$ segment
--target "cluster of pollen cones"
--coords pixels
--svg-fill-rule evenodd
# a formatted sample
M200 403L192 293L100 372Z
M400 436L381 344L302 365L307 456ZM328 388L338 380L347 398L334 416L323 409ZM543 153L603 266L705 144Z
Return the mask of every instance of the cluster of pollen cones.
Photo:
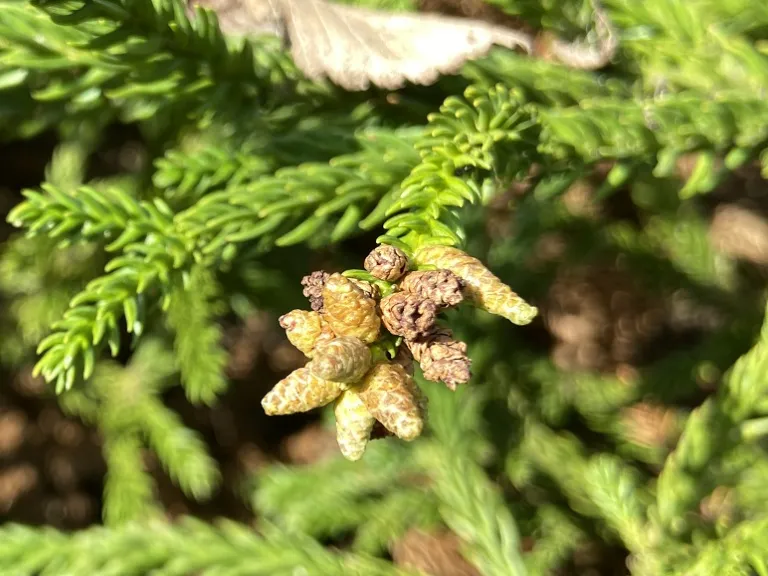
M364 263L366 272L350 277L337 273L314 272L302 280L305 296L309 299L311 310L294 310L280 317L280 324L292 344L309 358L309 362L279 382L262 400L264 410L269 416L303 412L334 403L338 444L343 455L350 460L361 459L369 440L391 435L407 441L416 439L422 432L426 415L427 399L413 379L414 361L418 362L426 380L443 383L452 390L470 379L470 363L466 344L455 339L450 329L437 323L439 313L464 301L506 318L518 325L529 324L538 310L524 301L476 259L456 248L439 245L427 245L415 250L412 260L399 248L382 244L368 255Z

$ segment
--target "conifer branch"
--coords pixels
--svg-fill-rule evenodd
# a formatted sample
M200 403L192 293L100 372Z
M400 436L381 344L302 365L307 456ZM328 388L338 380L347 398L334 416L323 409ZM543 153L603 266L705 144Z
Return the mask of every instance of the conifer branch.
M526 432L525 451L537 467L553 479L568 497L574 511L605 521L617 533L633 553L642 552L654 543L645 515L649 498L636 473L617 458L609 455L588 456L577 439L563 435L556 434L542 425L531 420L527 423Z
M215 281L207 270L200 266L194 266L190 274L187 285L175 285L171 293L167 315L168 323L174 331L174 345L182 383L188 400L193 403L211 405L227 386L224 370L227 359L227 355L221 344L221 332L214 316L216 309L212 301L216 290Z
M166 248L176 260L183 260L187 249L183 240L175 236L172 227L172 213L162 200L152 202L140 202L118 187L108 187L97 189L92 186L83 186L71 191L64 191L50 184L43 184L40 191L24 190L25 201L18 205L9 213L7 220L18 228L27 228L27 236L33 237L40 233L57 240L62 247L84 240L108 240L107 251L116 252L140 240L146 240L150 243L166 240Z
M620 163L629 157L635 163L647 163L657 176L669 175L675 160L685 153L702 149L699 164L681 191L683 197L711 190L723 174L714 163L715 153L727 153L725 167L735 168L752 154L759 152L768 137L768 109L760 99L733 93L725 93L709 101L711 124L701 124L701 97L697 94L681 94L658 100L622 101L615 98L588 98L568 107L548 107L526 102L524 91L498 85L488 88L477 85L467 88L463 98L448 97L438 114L431 115L426 135L416 146L422 152L422 161L403 182L384 224L387 233L378 241L413 247L426 240L453 245L463 245L465 238L456 212L467 202L475 203L483 199L481 171L493 172L501 186L523 178L533 163L543 164L551 172L565 160L590 164L610 158L620 161L609 178L616 186L626 179L631 167ZM466 168L473 177L458 177ZM765 120L754 124L755 116Z
M474 85L488 89L499 84L522 91L528 101L544 107L564 107L576 105L582 100L609 97L618 98L631 96L625 85L612 79L603 79L594 73L566 67L560 64L539 59L535 59L505 50L494 50L485 58L468 63L462 72Z
M60 319L65 312L72 297L76 295L86 281L101 269L103 264L95 245L80 244L57 252L55 242L43 237L34 238L16 237L7 242L0 257L0 288L9 300L7 310L8 318L17 326L15 335L8 334L3 343L4 359L16 363L26 359L44 337L49 334L51 325Z
M642 76L650 90L674 91L692 88L708 94L726 88L756 93L766 88L768 68L757 47L742 33L765 26L767 19L765 11L751 7L745 0L734 0L724 3L705 1L696 4L668 2L663 0L654 0L639 8L628 0L607 0L605 4L616 24L633 33L624 39L622 46L636 71ZM729 66L720 66L724 54L728 56Z
M136 436L127 434L105 434L103 450L107 468L103 491L104 500L103 519L107 526L113 526L147 518L160 513L160 509L155 499L154 487L151 478L145 469L143 450L140 440Z
M179 417L163 405L158 397L174 371L173 358L158 341L147 338L137 350L126 369L110 363L101 362L87 388L68 390L58 397L63 408L69 413L98 428L104 439L108 471L104 491L104 518L108 524L121 523L159 513L154 498L154 486L145 466L143 443L155 453L160 463L175 483L189 496L197 500L206 500L218 485L220 477L216 462L211 457L199 435L185 426Z
M522 559L518 529L501 495L479 466L463 454L457 454L443 448L435 448L433 476L435 483L435 491L441 502L441 514L447 525L467 543L467 557L483 574L496 575L523 575L527 573Z
M405 447L385 442L371 445L363 459L355 464L341 458L334 458L306 468L272 467L259 475L251 500L252 508L291 532L301 532L319 538L337 536L355 528L361 539L358 546L375 548L381 545L383 529L376 517L376 510L384 507L384 501L380 501L380 494L386 490L397 488L408 491L412 490L408 477L421 472ZM420 506L429 506L429 497L421 490L417 490L421 495ZM298 496L312 490L317 496L309 499Z
M708 543L699 550L687 551L690 557L677 560L674 574L681 574L685 576L697 576L701 574L712 575L734 573L757 573L764 572L768 558L768 548L765 543L765 534L768 529L768 519L763 515L741 523L722 539Z
M329 163L309 163L279 170L271 177L261 178L243 186L209 195L176 218L180 229L203 245L205 254L221 251L228 245L256 241L264 250L273 244L284 246L310 241L315 244L340 241L359 229L371 229L381 222L391 194L402 178L419 160L411 144L420 133L420 129L402 129L393 133L385 130L365 130L357 137L361 151L333 158Z
M611 69L589 73L499 50L466 66L461 76L422 90L346 95L326 85L305 82L276 41L224 39L210 11L188 17L183 0L55 0L39 3L0 0L0 132L25 137L51 126L84 145L59 147L40 191L30 191L8 219L30 237L11 244L0 264L13 322L23 325L16 351L41 338L37 371L56 384L62 408L101 431L107 464L103 516L108 526L71 535L10 525L0 529L0 572L12 574L335 574L403 575L390 563L371 558L409 529L443 522L463 539L466 555L485 574L552 573L594 532L627 548L631 570L639 575L765 572L765 488L768 471L759 441L766 435L767 319L757 344L733 364L754 336L757 291L747 287L740 263L717 252L708 238L708 222L690 197L712 191L730 171L760 161L768 171L768 66L762 46L768 11L750 0L676 2L604 0L622 42ZM633 279L664 295L680 289L726 318L728 325L627 374L564 373L480 317L449 313L476 328L469 347L480 385L449 392L428 385L430 438L405 445L389 440L374 442L360 462L331 459L301 468L276 466L260 472L250 498L259 517L275 522L258 535L237 524L161 523L146 450L188 496L200 500L211 496L221 477L202 440L161 402L160 393L179 379L192 403L212 404L226 386L219 328L218 271L231 266L240 278L253 273L250 257L284 245L322 246L383 225L380 241L404 248L348 276L373 281L379 289L405 288L408 258L425 243L482 245L482 234L467 234L469 207L524 179L511 239L494 242L495 255L509 260L505 273L543 291L551 271L605 257L630 269ZM149 149L169 150L150 173L84 186L86 159L104 126L115 119L142 120ZM626 186L637 224L567 216L557 200L578 178L598 176L606 163L611 169L595 194L598 198ZM661 404L685 429L674 452L665 441L649 455L623 426L626 410L644 402ZM98 358L104 347L119 352L123 320L136 339L160 324L148 321L157 307L174 333L174 355L154 340L144 339L125 368ZM580 1L559 6L492 0L544 28L581 28ZM541 273L527 266L541 238L548 232L562 232L575 243ZM501 469L506 458L506 472L518 490L511 506L484 468ZM600 451L559 429L575 417L599 437ZM322 538L350 536L354 554L336 554L320 545ZM355 317L378 321L375 303L354 292ZM733 363L717 392L689 414L701 395L700 378L711 384ZM102 276L83 286L97 259L90 256L103 249L111 260ZM655 483L622 457L664 466ZM44 324L70 300L69 309L45 339ZM56 244L75 264L45 258ZM442 100L444 105L420 127L424 111ZM151 175L155 190L132 190ZM692 156L697 160L689 176L680 165ZM389 326L407 325L388 308ZM522 536L533 542L533 550L522 553ZM725 490L727 505L709 502ZM562 514L561 494L575 514ZM275 274L265 285L283 290ZM453 93L472 81L461 97Z
M97 3L73 3L56 0L39 5L52 20L44 25L48 30L46 47L20 50L13 61L17 66L35 70L75 67L80 73L74 79L56 78L42 89L37 89L33 95L37 100L74 102L87 101L91 109L97 104L104 102L117 106L130 119L148 118L172 103L165 95L174 92L173 106L197 107L205 102L208 109L223 111L246 98L258 97L263 102L296 91L299 76L288 56L282 53L273 38L234 45L222 36L214 15L209 11L198 11L193 19L188 18L182 0L109 0ZM13 37L20 43L26 40L29 46L36 46L32 38L41 19L27 9L9 4L0 20L15 30ZM304 89L311 86L304 81Z
M174 149L167 152L164 157L156 161L153 182L157 188L164 190L164 195L169 201L196 200L209 192L213 192L223 187L234 188L241 186L245 182L255 179L271 172L276 166L261 154L244 153L226 145L213 145L194 151L185 151Z
M375 502L368 510L367 521L357 529L352 547L354 551L370 554L380 554L386 551L390 545L412 528L429 528L439 523L438 503L433 493L420 488L401 487Z
M89 78L87 74L73 82L72 75L72 63L64 50L57 51L55 47L34 41L37 35L51 39L58 38L58 46L81 41L82 37L75 30L61 28L55 24L41 11L33 7L27 2L8 1L0 3L0 91L5 105L0 113L0 123L3 136L30 138L52 126L91 123L102 126L115 117L105 99L99 97L97 90L88 90L100 81L97 73ZM64 100L56 97L56 93L68 92L70 98Z
M546 107L527 102L523 90L475 85L465 90L464 98L448 97L439 114L431 114L426 137L416 145L422 152L422 161L403 182L395 201L388 210L390 217L383 225L387 232L379 241L405 246L417 245L425 240L461 246L465 240L456 212L467 202L475 203L483 199L481 171L493 172L501 186L523 178L533 163L545 164L545 172L555 171L567 159L589 165L610 158L619 162L608 179L615 186L626 180L632 167L621 163L630 157L635 164L647 164L657 176L670 175L676 159L685 153L700 150L699 163L681 191L682 198L711 190L725 173L716 166L715 154L726 154L725 167L733 169L762 149L768 137L768 109L760 99L735 93L724 93L708 102L710 124L701 123L701 96L693 93L670 96L661 100L652 99L633 101L602 97L584 98L576 105L564 107ZM474 175L469 178L458 177L466 168Z
M149 446L156 454L171 478L188 496L197 500L204 500L210 497L220 480L217 463L207 452L206 446L198 435L186 427L176 413L168 409L156 398L149 397L144 400L139 409L141 416L141 428Z
M435 493L440 502L440 512L445 522L466 544L466 556L483 574L496 575L523 575L527 573L522 557L519 532L514 519L506 506L502 495L473 457L471 429L461 426L472 421L474 409L479 409L478 398L464 398L467 394L449 392L443 388L430 397L431 403L436 409L431 412L430 425L437 436L424 455L425 465L433 479Z
M16 227L27 226L30 235L45 232L64 246L78 240L107 238L113 241L105 247L109 251L123 251L122 255L113 259L105 268L108 274L92 281L72 301L62 320L54 324L54 332L40 343L37 353L45 353L35 368L48 382L55 381L58 392L71 388L78 377L89 378L93 371L98 351L108 344L114 357L120 349L119 321L125 315L128 331L138 336L143 332L148 303L145 293L160 289L161 298L167 298L172 279L192 256L188 242L175 232L170 209L161 201L140 203L118 189L108 189L101 194L91 187L82 187L70 194L51 186L43 185L43 193L25 191L27 201L17 206L7 217Z
M751 415L766 392L763 375L768 368L768 314L761 330L759 340L752 349L741 357L727 373L718 394L708 400L691 414L675 451L670 455L658 480L657 493L658 514L664 525L674 533L686 532L689 528L684 515L721 481L716 475L707 473L714 463L741 442L737 426Z
M558 434L542 424L530 419L526 422L524 451L527 457L531 459L535 467L551 478L557 484L569 501L570 507L578 513L593 516L598 514L594 504L589 497L584 485L583 480L588 464L588 456L583 445L575 438L570 435Z
M648 163L658 177L673 175L676 160L686 153L700 151L696 166L680 192L682 198L710 191L720 182L727 169L737 168L750 157L763 149L768 138L768 108L763 100L733 91L720 93L707 100L706 113L702 116L702 99L699 93L683 93L667 96L662 99L646 99L633 102L613 99L590 99L580 102L578 107L539 109L537 114L541 127L540 152L554 158L577 157L589 163L608 158L619 160L630 159L637 164ZM717 162L717 154L724 156L724 167L720 168Z
M178 277L177 271L173 269L166 252L141 250L146 245L136 245L136 254L127 255L114 260L110 263L116 270L91 282L83 291L74 298L62 320L53 325L54 332L44 339L38 347L38 353L42 355L35 367L35 373L40 374L49 382L56 381L56 391L60 393L71 388L79 377L87 379L92 375L98 353L108 345L113 357L120 351L119 321L125 316L128 331L138 338L143 332L147 316L148 303L144 293L147 289L160 289L164 301L168 298L167 286L173 283L171 273ZM155 260L145 261L147 251Z
M481 171L493 172L510 180L516 176L520 177L534 160L535 136L527 135L528 141L520 134L532 125L530 112L524 105L522 94L499 85L489 89L472 86L465 91L463 98L451 96L445 101L438 114L430 115L425 137L416 144L422 156L420 163L401 184L400 191L387 211L389 217L383 225L387 233L378 241L412 249L427 240L441 244L462 246L466 239L458 215L458 210L468 203L476 204L484 197L481 188ZM460 176L466 170L470 175Z
M657 535L653 535L647 524L646 511L649 499L640 483L639 475L618 458L611 455L602 454L591 458L586 471L585 484L591 501L595 504L600 516L620 537L631 552L641 552L647 549Z
M364 101L341 116L329 106L317 110L307 102L289 103L275 109L265 109L228 129L215 125L181 143L155 162L154 184L174 206L188 207L192 202L211 192L242 190L259 179L282 168L310 162L324 163L333 158L375 145L375 133L381 133L380 141L386 136L384 129L363 128L378 120L375 108L368 102ZM382 162L385 158L371 155L365 162ZM404 136L407 140L408 130L394 132L393 136ZM390 138L389 148L396 140Z
M300 571L311 576L326 576L330 574L364 574L374 576L416 576L412 572L401 570L381 560L361 555L333 553L316 542L301 535L283 532L272 526L265 526L260 535L245 526L224 520L213 526L191 518L184 518L173 525L158 520L131 523L111 528L96 527L71 534L62 533L50 528L32 528L15 524L6 524L0 531L4 544L0 553L0 569L9 574L31 574L43 572L52 576L64 576L70 574L144 574L149 572L166 576L178 576L195 573L204 576L234 576L238 574L267 575L288 574Z
M524 561L529 574L549 574L554 572L585 539L585 535L577 526L569 516L554 506L542 506L537 514L539 526L533 534L534 542L532 550L524 555Z

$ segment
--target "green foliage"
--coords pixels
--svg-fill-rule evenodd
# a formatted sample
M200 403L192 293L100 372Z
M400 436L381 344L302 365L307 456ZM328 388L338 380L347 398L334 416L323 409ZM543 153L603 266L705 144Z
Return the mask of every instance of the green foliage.
M55 380L57 391L70 390L80 372L86 379L93 373L97 351L108 344L114 356L120 351L119 320L124 317L129 331L137 336L142 334L146 321L147 303L143 293L158 288L166 294L190 255L185 249L184 239L174 233L172 215L168 207L160 201L139 203L119 189L107 191L103 196L92 187L78 188L76 196L46 185L47 196L29 192L29 203L21 204L8 218L16 222L28 221L33 234L44 229L50 238L62 238L60 244L69 244L80 232L82 238L117 237L105 248L109 251L122 250L122 255L112 259L105 268L108 274L90 282L72 301L62 320L54 325L56 331L41 342L37 352L45 352L36 368L49 381ZM169 305L166 297L162 307ZM112 203L102 199L112 197Z
M432 240L449 245L462 245L465 240L457 210L467 202L476 203L482 198L479 177L464 179L456 175L456 171L473 170L503 172L507 178L519 176L522 169L532 161L521 147L513 146L519 138L518 131L525 126L526 114L522 110L517 96L499 85L485 92L470 88L465 93L466 100L450 96L442 106L439 114L431 115L425 136L417 145L422 157L420 163L402 183L395 200L388 209L388 213L404 212L388 219L383 225L388 234L379 241L416 246L423 240ZM514 158L515 167L499 166L498 156L507 162Z
M369 228L378 225L383 218L383 206L402 177L418 160L411 143L421 132L417 129L405 129L394 132L371 128L360 133L357 140L360 151L335 157L324 163L306 163L278 170L272 177L257 178L252 182L211 194L177 216L178 226L190 237L203 246L202 251L205 255L221 253L224 258L234 258L234 248L241 243L256 242L259 250L264 251L273 246L288 246L302 242L317 246L349 237L358 227Z
M484 574L526 574L520 549L520 536L514 520L505 506L502 496L472 456L472 446L464 436L471 434L471 429L464 429L460 426L448 431L452 424L461 423L461 410L472 406L462 405L462 394L439 400L446 406L437 412L438 416L435 428L435 444L432 448L429 464L435 483L434 490L441 503L440 510L446 525L466 542L466 556ZM449 394L441 390L443 398Z
M736 362L726 375L717 395L709 399L690 416L676 450L670 455L660 476L657 489L657 502L660 519L676 531L685 530L685 524L681 525L687 508L698 502L717 485L715 477L709 477L707 470L716 466L717 460L737 447L741 437L738 426L753 415L755 407L765 395L763 379L759 376L768 360L766 341L768 334L768 324L764 324L757 344Z
M299 532L318 538L338 537L354 531L353 549L367 553L377 554L385 551L389 543L413 526L427 526L435 523L437 515L437 503L432 494L419 484L418 479L423 470L413 460L408 449L383 443L374 443L361 465L336 458L308 468L274 467L258 477L251 500L253 508L287 530ZM296 496L309 493L315 494L310 500Z
M330 574L369 574L373 576L407 576L414 573L396 569L380 560L360 555L331 553L311 539L266 526L259 537L247 527L226 520L215 527L188 517L177 524L155 521L148 523L131 523L112 529L97 527L70 535L47 529L37 530L19 525L6 525L2 530L4 544L0 553L0 566L9 573L30 575L42 572L53 575L63 575L72 573L138 575L150 572L168 576L195 573L210 576L216 574L288 575L300 570L304 573L319 576Z
M215 280L203 267L194 267L191 272L188 286L178 285L170 298L168 314L168 322L175 334L174 342L176 358L187 398L193 403L212 404L218 395L226 389L227 384L222 371L226 363L226 354L221 345L221 334L215 319L216 308L212 299L216 296Z
M0 0L0 135L9 142L51 130L61 138L40 185L28 188L6 219L21 232L5 242L0 259L2 362L16 369L32 361L64 410L100 431L107 470L103 488L104 524L74 534L9 524L0 530L0 572L11 574L407 574L382 557L411 529L449 529L462 539L461 553L485 576L566 573L584 550L619 551L633 575L767 574L766 344L765 266L724 252L710 237L712 207L744 198L760 205L768 169L768 8L749 0L603 0L621 47L610 67L590 73L499 48L432 86L347 94L328 84L305 80L275 38L225 39L209 11L187 16L182 0ZM357 464L333 456L305 466L271 463L249 477L243 496L259 519L258 530L234 523L167 522L152 475L165 473L191 501L209 500L221 485L221 473L200 436L164 403L175 386L202 411L227 398L231 385L223 319L242 318L255 309L279 316L298 303L299 279L316 265L356 269L374 237L407 250L435 241L465 248L544 311L545 321L521 331L474 309L451 312L447 318L472 355L474 380L454 393L418 379L430 400L428 432L416 442L375 441ZM567 367L557 360L551 289L569 269L594 266L589 282L606 266L662 302L668 333L655 334L645 356L599 368ZM498 8L567 39L593 29L591 2L491 1ZM114 122L136 125L148 164L97 178L92 164ZM413 2L355 0L351 3L402 11L416 10ZM707 499L725 491L728 505L712 512ZM589 203L573 208L578 187L590 189ZM650 417L649 406L664 412L664 427ZM745 192L748 171L759 193ZM687 316L675 308L681 301L693 310Z
M153 516L159 512L153 491L153 482L145 468L144 445L151 449L169 476L188 496L201 500L207 499L218 486L220 475L216 463L208 454L205 446L197 433L184 426L176 413L168 409L157 396L169 386L169 380L174 374L173 355L158 341L146 340L133 356L130 365L124 368L113 364L101 363L97 368L87 389L73 389L61 395L61 404L64 410L99 428L105 440L105 455L108 471L104 491L104 515L106 523L115 524Z

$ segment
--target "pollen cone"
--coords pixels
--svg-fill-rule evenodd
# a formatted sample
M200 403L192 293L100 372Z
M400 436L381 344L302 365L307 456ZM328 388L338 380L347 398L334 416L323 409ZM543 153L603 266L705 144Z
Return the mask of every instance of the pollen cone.
M518 325L525 325L530 323L538 313L537 308L529 304L519 296L508 286L492 273L477 259L456 248L439 245L426 245L416 251L415 258L420 265L432 265L440 269L445 269L451 271L465 283L464 293L473 304L489 312L501 316Z
M285 415L308 411L326 405L338 397L343 389L343 385L337 382L325 380L312 375L308 367L302 367L294 371L278 383L274 387L262 400L261 404L266 414L271 415Z
M337 336L349 336L357 338L367 344L374 342L378 338L381 322L376 310L377 306L375 299L369 297L351 281L340 274L336 273L330 276L326 282L323 292L324 312L323 317Z
M279 318L279 324L286 332L288 339L293 345L307 356L311 358L314 348L318 343L332 339L334 335L330 328L325 322L320 313L301 310L293 310Z
M375 420L355 390L346 390L337 400L334 407L336 422L336 437L341 452L344 457L353 461L359 460L365 452Z
M368 347L360 340L354 337L343 336L320 343L313 350L313 359L309 366L313 375L328 380L347 383L354 383L360 380L371 366L371 353Z
M371 414L396 436L407 441L414 440L422 433L424 421L421 406L422 399L418 397L413 388L415 385L412 379L400 365L389 363L378 363L366 375L359 388L359 395Z

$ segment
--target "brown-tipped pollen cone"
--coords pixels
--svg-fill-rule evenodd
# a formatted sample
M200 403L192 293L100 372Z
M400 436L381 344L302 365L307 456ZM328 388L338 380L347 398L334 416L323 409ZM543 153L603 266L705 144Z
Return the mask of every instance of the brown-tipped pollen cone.
M351 389L342 393L336 401L334 408L336 423L336 433L337 443L343 456L349 460L355 461L360 459L364 453L376 421L367 408L357 392Z
M414 359L409 349L405 344L401 344L395 356L392 360L392 363L401 366L408 376L413 377L414 373ZM421 390L416 384L414 380L409 381L412 385L410 388L418 402L422 412L422 416L425 418L428 406L428 400ZM374 440L381 439L393 436L392 432L386 429L382 423L377 420L374 424L370 434L370 440Z
M414 389L415 385L412 378L397 364L383 362L377 364L366 374L359 388L359 394L371 414L388 430L403 440L410 441L421 435L424 423L424 416L422 408L423 399L417 395Z
M316 271L302 278L301 285L304 286L303 291L303 295L309 300L312 311L321 311L323 308L323 300L322 293L326 282L330 275L323 271Z
M324 309L323 316L330 327L337 336L349 336L357 338L367 344L374 342L379 336L381 322L377 313L377 304L375 300L369 297L352 282L347 278L335 272L327 280L323 291Z
M471 377L471 361L466 354L467 346L464 342L456 340L451 330L443 327L437 327L429 334L416 340L405 342L415 359L420 364L425 380L444 383L450 390L455 390L457 385L467 383Z
M323 319L319 313L302 310L293 310L279 318L279 324L286 332L287 338L293 345L307 356L312 357L314 347L321 342L331 340L335 336L330 327Z
M313 359L308 366L315 376L328 380L346 383L354 383L360 380L371 366L371 353L367 345L357 338L343 336L318 344L313 351Z
M389 332L396 336L400 336L406 339L411 340L426 334L433 328L439 311L436 303L430 300L424 299L416 294L405 292L395 292L381 300L380 307L382 321Z
M407 271L409 267L409 263L407 255L401 249L388 245L380 245L369 253L364 262L364 267L370 274L379 279L389 282L394 282L403 276Z
M422 298L431 300L441 307L452 307L461 303L464 298L463 291L464 283L462 279L449 270L435 270L433 271L416 271L406 274L399 284L399 288L403 291L415 294Z
M271 391L263 398L261 403L266 415L285 415L304 412L327 405L338 397L344 389L344 385L340 383L326 380L314 376L306 366L294 371L275 385Z
M518 325L528 325L536 316L539 310L525 301L491 272L477 259L456 248L442 245L425 245L417 250L414 257L418 265L429 265L449 270L461 278L465 283L464 293L468 300L477 306L493 314L501 316Z

